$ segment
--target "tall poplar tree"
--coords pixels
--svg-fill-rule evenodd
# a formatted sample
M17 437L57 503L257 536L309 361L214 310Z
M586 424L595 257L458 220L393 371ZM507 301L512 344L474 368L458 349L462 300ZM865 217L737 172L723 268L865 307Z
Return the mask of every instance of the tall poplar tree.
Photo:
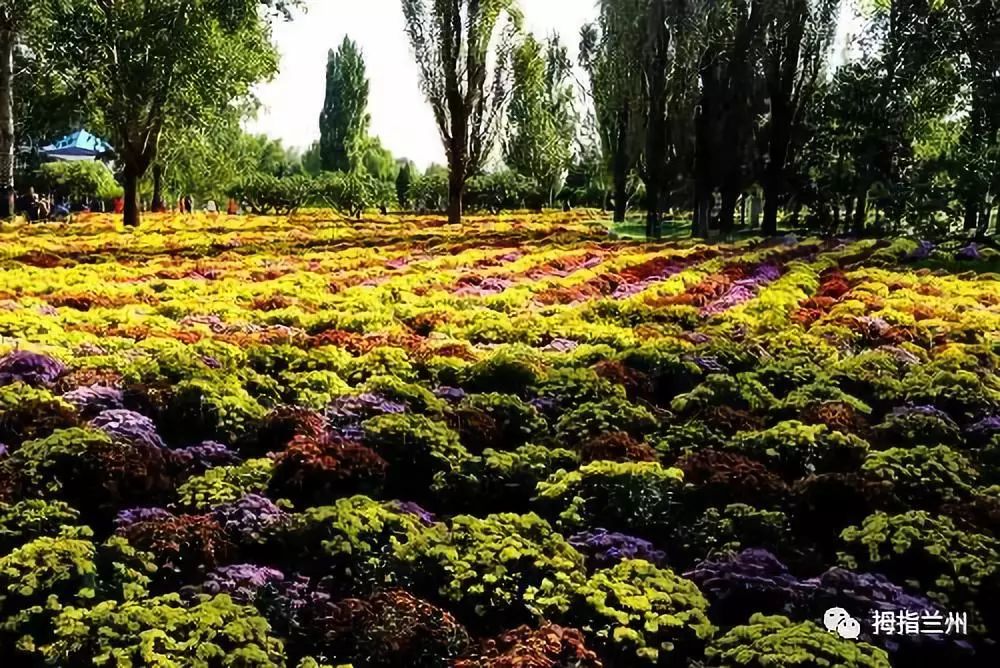
M366 139L370 118L367 112L367 107L370 87L362 52L355 42L346 36L336 51L329 51L326 75L326 93L324 106L319 119L321 163L324 171L334 171L347 172L356 167Z

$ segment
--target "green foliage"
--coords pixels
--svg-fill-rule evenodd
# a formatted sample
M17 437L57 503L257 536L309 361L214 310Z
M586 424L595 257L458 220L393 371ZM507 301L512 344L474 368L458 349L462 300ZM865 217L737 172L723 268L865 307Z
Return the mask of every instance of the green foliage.
M559 407L564 408L579 404L592 402L597 403L611 399L625 399L625 390L623 386L615 384L597 375L592 369L575 367L552 369L540 379L534 388L539 397L556 402Z
M625 462L595 461L574 471L559 471L537 486L537 499L540 507L559 518L560 525L574 528L597 527L639 535L654 535L668 525L679 509L678 495L683 485L683 474L679 469L665 468L654 462Z
M611 432L624 432L639 439L652 432L658 424L655 416L645 407L632 403L621 397L585 403L564 414L559 420L556 426L557 436L560 442L568 446L576 446L592 437Z
M560 470L575 470L579 464L579 456L574 452L563 449L552 449L535 445L524 445L510 452L487 449L481 455L463 460L454 469L436 474L432 488L434 495L450 508L460 509L466 512L527 511L530 499L534 496L537 484Z
M709 507L699 517L680 525L672 539L678 548L671 550L671 555L679 563L682 558L687 560L706 559L729 552L738 552L745 548L761 548L779 552L788 545L791 537L790 521L784 512L760 509L744 504L730 504L721 508Z
M133 549L122 538L112 538L101 544L94 543L88 528L66 528L61 535L40 537L19 547L0 559L0 610L4 618L0 628L0 634L15 640L20 651L33 652L50 640L53 634L52 617L68 606L87 606L110 600L131 600L145 596L150 580L149 576L155 569L148 556Z
M55 620L57 639L41 650L47 662L59 665L76 665L81 662L113 666L139 665L160 666L187 666L199 668L256 666L262 668L280 668L286 665L282 642L270 635L268 623L252 607L237 605L226 595L200 597L194 605L186 606L177 593L155 598L123 602L109 601L90 608L67 608Z
M509 112L510 132L504 144L504 160L509 167L534 181L543 201L548 200L551 194L559 190L562 178L570 163L576 130L573 87L569 82L572 75L572 66L565 47L559 42L558 36L551 37L544 46L529 34L514 53L513 69L514 83Z
M172 388L170 400L162 420L164 436L172 436L180 441L207 437L226 443L236 442L257 426L267 411L232 377L198 378L181 382Z
M400 208L404 210L409 209L411 203L410 190L414 181L418 178L415 166L413 162L408 160L402 160L397 162L398 170L395 182L396 199Z
M584 584L570 593L568 608L560 611L569 624L576 626L614 653L622 656L623 665L657 665L699 656L701 648L716 630L707 617L708 602L694 583L679 576L669 569L659 568L645 560L627 559L610 568L595 571Z
M365 444L390 463L388 487L403 492L410 491L417 494L425 493L435 473L448 470L470 455L459 442L458 435L444 424L424 416L411 414L380 415L363 423Z
M949 517L933 515L924 511L911 511L896 515L879 512L868 516L861 525L848 527L840 534L844 549L839 560L848 568L870 569L885 574L890 580L909 583L919 591L925 592L945 607L966 605L975 599L983 582L995 574L1000 563L1000 544L994 537L960 530Z
M542 203L541 186L534 180L509 170L501 170L473 177L468 184L467 198L469 209L483 210L493 214L498 214L505 210L513 210L525 207L540 208Z
M810 621L794 623L786 617L765 615L757 613L752 615L747 625L738 626L718 637L706 648L707 666L726 668L737 665L752 668L779 668L825 666L849 666L859 668L891 668L886 651L865 643L840 638L837 634L829 632Z
M953 502L970 495L979 475L966 457L944 445L930 447L921 445L908 448L894 448L870 453L861 468L880 479L892 482L896 493L903 499L914 505L934 507L940 503Z
M113 173L101 161L68 161L43 163L39 169L39 179L44 187L62 196L71 198L75 201L96 199L109 200L122 195L122 188L115 180Z
M812 473L847 472L857 469L863 461L869 447L868 443L856 436L832 430L825 425L806 425L796 420L789 420L763 431L739 433L731 446L748 455L792 477L798 477Z
M345 586L351 586L358 594L370 589L397 584L399 577L398 560L396 554L421 537L424 528L415 516L402 512L389 504L382 504L363 496L337 499L332 505L313 508L292 516L289 522L275 529L269 540L275 549L302 556L301 563L297 564L303 572L323 575L342 574L346 577Z
M448 197L448 172L429 172L422 175L415 175L407 188L407 199L414 208L420 211L439 211L443 209Z
M303 175L280 177L264 173L253 173L237 181L229 190L229 195L246 206L254 213L284 215L289 214L307 204L314 196L315 185L312 179Z
M411 567L414 577L438 591L439 595L452 602L464 613L480 618L484 623L505 628L530 619L530 613L539 611L538 607L544 599L544 607L566 603L567 592L579 585L582 579L583 559L548 523L534 514L522 515L505 513L479 518L464 515L455 517L449 525L435 525L402 547L401 556Z
M484 413L494 420L499 433L499 443L503 449L512 449L523 444L544 432L547 426L545 421L534 407L514 395L494 393L468 395L459 406L459 410L468 409Z
M238 465L213 467L198 476L193 476L177 487L177 495L179 502L186 508L192 511L207 511L217 506L237 501L248 494L263 494L268 486L274 465L273 460L266 458L248 460Z
M55 395L47 389L34 387L21 382L17 382L0 387L0 413L4 416L0 423L0 441L12 444L47 436L56 429L75 426L79 419L73 406Z
M355 170L350 172L334 172L321 175L314 186L317 197L333 208L349 216L359 218L366 210L378 206L388 206L395 197L391 181L382 180L363 170Z
M11 504L0 503L0 554L7 554L10 550L38 537L59 535L64 525L77 525L80 513L64 502L39 499L28 499Z
M324 105L319 119L321 164L324 171L349 173L359 167L364 142L366 138L370 117L366 110L369 96L369 85L363 56L357 44L346 35L336 51L329 50L326 72L326 93Z
M470 392L496 392L510 394L521 394L525 389L537 383L542 375L543 369L536 352L512 346L499 349L466 368L463 373L462 386Z
M393 375L377 375L367 379L363 387L365 392L371 392L391 401L403 402L411 410L415 412L437 415L443 414L447 404L441 399L435 396L431 391L420 385L403 381Z

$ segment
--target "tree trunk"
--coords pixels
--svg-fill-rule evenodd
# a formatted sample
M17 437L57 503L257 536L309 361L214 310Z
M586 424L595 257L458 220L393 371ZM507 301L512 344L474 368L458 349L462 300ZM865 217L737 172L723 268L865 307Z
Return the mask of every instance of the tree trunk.
M740 221L739 228L744 228L746 224L746 210L747 198L745 193L742 193L739 200Z
M976 197L970 197L966 199L965 205L964 226L964 231L971 231L977 229L980 209L980 203Z
M858 193L855 205L853 225L852 232L857 237L861 237L865 234L867 206L867 187Z
M833 219L833 227L830 234L835 236L839 232L841 224L840 211L840 207L838 202L835 199L832 203Z
M462 221L463 211L463 198L465 186L465 180L461 164L452 164L449 176L448 222L452 225L460 225ZM454 163L458 161L451 161Z
M613 222L620 223L625 221L627 210L627 186L629 161L628 156L628 131L627 124L628 112L627 108L619 112L618 127L618 134L613 162L613 193L614 205Z
M760 223L760 219L762 204L759 194L755 191L751 197L750 229L758 229Z
M721 194L721 199L719 215L719 226L720 232L723 238L730 236L733 232L735 216L735 210L738 197L738 192L732 188L726 188Z
M14 161L15 155L13 101L13 70L14 32L9 29L2 29L0 33L0 184L5 202L0 207L0 211L5 210L8 215L13 215L15 203L14 187Z
M124 201L123 222L125 226L132 227L138 227L140 220L140 216L138 198L138 186L139 176L135 168L126 163L123 176L124 184Z
M767 172L764 176L764 225L761 231L765 237L772 237L778 234L778 199L780 195L780 188L778 185L779 176L773 173L775 169L774 162L767 167Z
M151 208L152 212L159 212L163 210L162 184L163 170L163 166L159 163L153 164L153 190Z
M762 234L765 236L777 236L777 231L778 198L770 188L765 188L765 195L763 213Z

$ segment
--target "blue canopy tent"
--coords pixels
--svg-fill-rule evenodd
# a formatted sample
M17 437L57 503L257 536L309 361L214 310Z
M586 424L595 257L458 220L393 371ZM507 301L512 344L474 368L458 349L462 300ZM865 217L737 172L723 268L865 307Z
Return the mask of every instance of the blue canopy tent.
M63 137L50 145L42 147L39 151L39 155L44 159L65 161L82 160L97 160L110 153L113 149L108 143L82 129Z

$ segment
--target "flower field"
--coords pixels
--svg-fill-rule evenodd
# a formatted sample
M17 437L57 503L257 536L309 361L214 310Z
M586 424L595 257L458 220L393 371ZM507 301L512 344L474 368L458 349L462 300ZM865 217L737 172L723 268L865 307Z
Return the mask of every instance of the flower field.
M149 217L139 229L123 231L101 215L68 225L0 226L0 654L15 666L453 666L461 668L928 666L997 666L1000 613L1000 278L975 248L955 255L909 241L749 240L723 245L616 242L582 213L469 219L460 230L434 218L388 218L349 223L314 218ZM939 633L873 626L876 616L903 619L908 612L941 623ZM824 611L839 606L862 624L859 639L824 629Z

